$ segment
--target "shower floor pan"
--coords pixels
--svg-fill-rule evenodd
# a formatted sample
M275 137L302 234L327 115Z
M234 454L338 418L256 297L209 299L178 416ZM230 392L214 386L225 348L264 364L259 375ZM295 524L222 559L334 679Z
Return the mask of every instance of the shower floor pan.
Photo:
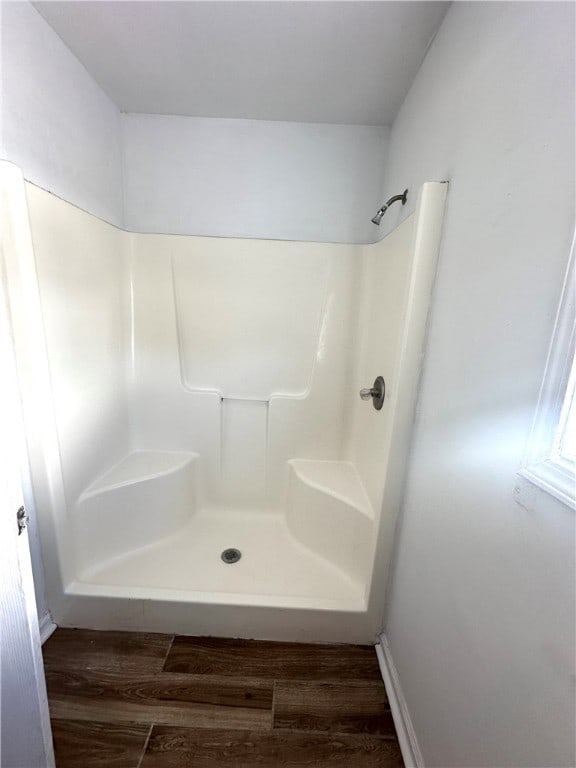
M273 512L234 510L208 510L197 512L188 525L163 540L113 559L86 572L68 588L68 593L102 595L133 598L184 599L185 595L197 602L207 603L361 611L365 609L364 587L330 562L307 548L293 537L283 514ZM243 555L234 565L223 562L220 555L227 548L238 548Z
M366 601L373 537L373 522L365 493L352 463L297 460L289 462L289 481L285 507L281 510L243 507L196 507L194 490L199 457L192 453L144 452L133 452L86 490L75 509L73 531L75 543L76 574L67 584L53 614L59 625L103 629L128 629L268 639L369 642L373 639ZM221 556L225 549L239 549L241 560L228 565Z

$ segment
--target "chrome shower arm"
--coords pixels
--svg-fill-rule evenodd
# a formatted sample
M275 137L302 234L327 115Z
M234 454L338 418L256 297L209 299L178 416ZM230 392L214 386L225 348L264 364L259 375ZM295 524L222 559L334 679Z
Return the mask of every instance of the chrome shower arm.
M403 193L393 196L380 208L375 216L371 220L374 224L379 225L384 214L390 205L396 202L401 201L403 206L407 200L408 188Z
M403 205L407 202L407 194L408 190L406 190L401 194L393 196L385 203L384 208L388 208L392 204L397 201L401 201Z

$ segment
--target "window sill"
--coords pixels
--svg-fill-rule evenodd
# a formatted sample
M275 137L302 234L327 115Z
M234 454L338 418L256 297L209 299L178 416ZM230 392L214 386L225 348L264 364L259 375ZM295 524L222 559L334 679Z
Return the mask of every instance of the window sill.
M575 497L576 485L575 475L572 469L561 465L551 460L546 460L523 468L517 473L522 477L554 497L572 509L576 509L576 501ZM517 500L521 502L521 487L516 489Z

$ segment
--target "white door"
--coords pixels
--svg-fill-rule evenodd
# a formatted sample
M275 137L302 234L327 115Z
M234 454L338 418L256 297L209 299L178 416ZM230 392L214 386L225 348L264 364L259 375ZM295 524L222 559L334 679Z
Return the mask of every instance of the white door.
M0 768L42 768L55 766L32 574L27 529L18 534L17 511L23 504L21 471L27 461L21 407L6 300L6 286L3 261L0 257L0 529Z

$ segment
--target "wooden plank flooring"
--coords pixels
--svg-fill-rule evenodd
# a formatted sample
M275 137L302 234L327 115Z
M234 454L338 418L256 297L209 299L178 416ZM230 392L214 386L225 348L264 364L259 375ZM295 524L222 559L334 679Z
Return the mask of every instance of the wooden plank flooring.
M72 720L61 720L52 718L53 737L57 756L57 768L61 766L84 766L98 768L138 766L151 726L133 724L129 725L92 722L80 722Z
M270 731L266 732L170 728L155 725L140 768L217 768L251 768L255 767L294 768L304 766L318 768L384 768L401 765L397 744L393 741L360 736L346 737L289 732Z
M230 676L236 676L240 667L246 676L287 680L361 680L380 681L380 672L374 649L368 646L353 646L308 644L211 638L199 638L176 636L170 649L164 667L164 671Z
M386 736L395 736L395 730L385 690L383 685L371 683L349 683L285 681L277 681L275 687L274 728L284 728L303 731L327 731L339 733L368 733Z
M217 768L298 768L302 766L318 768L402 768L403 764L374 649L366 646L318 645L173 636L161 634L58 629L44 646L44 658L58 768Z
M93 670L126 672L130 671L154 673L161 672L173 639L171 635L126 632L81 630L59 628L52 640L43 646L44 663L47 669L51 668L57 671L86 670Z

